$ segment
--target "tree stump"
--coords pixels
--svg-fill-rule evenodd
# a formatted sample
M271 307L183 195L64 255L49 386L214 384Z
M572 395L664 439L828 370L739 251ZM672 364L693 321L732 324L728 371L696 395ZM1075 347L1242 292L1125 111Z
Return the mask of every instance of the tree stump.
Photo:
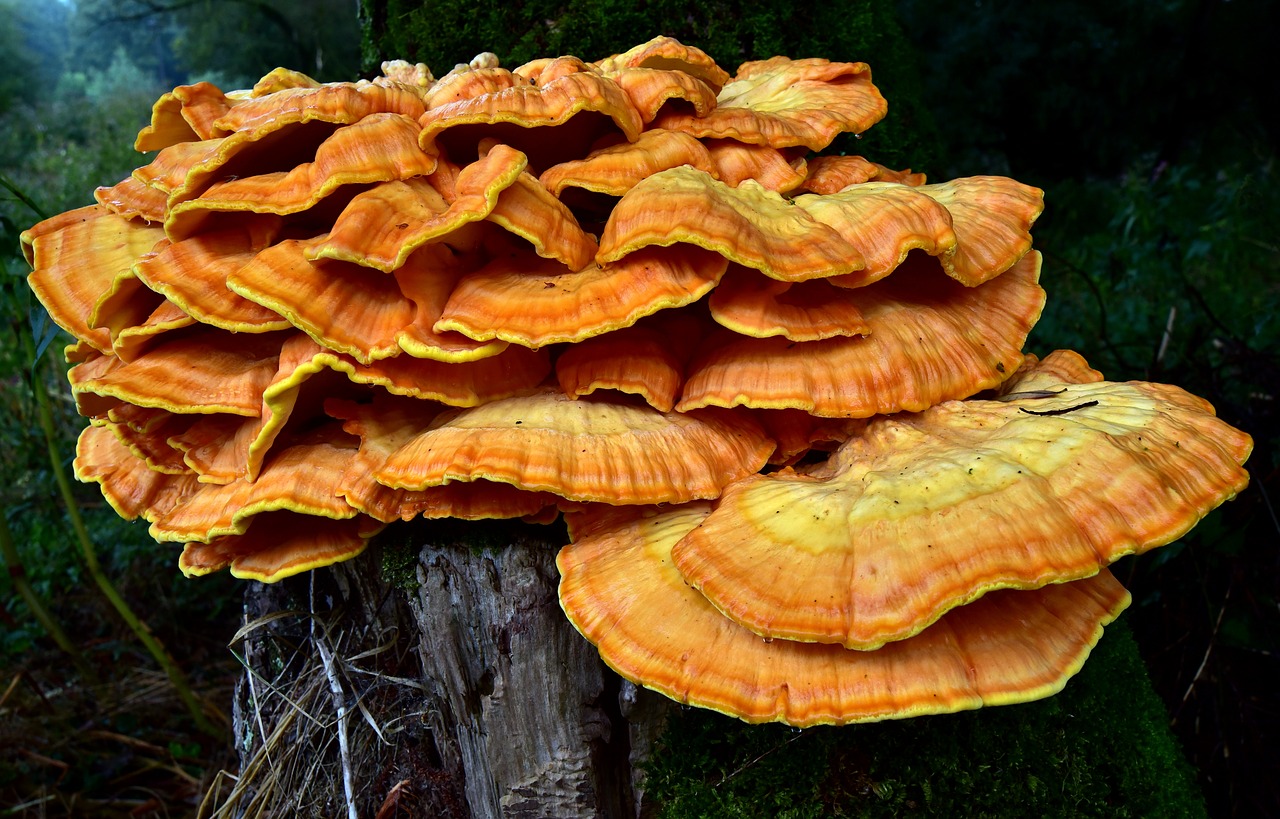
M543 529L511 524L423 525L400 528L400 542L377 543L358 559L272 585L252 583L246 594L243 648L247 672L237 689L235 736L242 763L237 805L273 804L317 816L557 817L638 816L643 809L638 768L660 726L666 700L619 680L564 617L557 600L556 539Z

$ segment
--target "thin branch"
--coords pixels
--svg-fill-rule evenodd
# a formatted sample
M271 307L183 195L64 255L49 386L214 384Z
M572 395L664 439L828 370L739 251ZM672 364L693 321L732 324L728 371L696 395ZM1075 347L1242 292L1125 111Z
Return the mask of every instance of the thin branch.
M30 209L39 219L43 220L48 218L46 212L38 206L4 174L0 174L0 187L3 187L9 191L20 201Z
M333 655L327 644L327 631L317 627L318 618L315 614L314 599L314 572L311 578L312 617L311 622L312 640L316 647L322 661L337 714L337 729L340 759L343 775L343 785L349 819L360 819L354 796L354 778L351 766L347 721L347 708L345 700L345 693L338 678Z
M4 512L4 507L0 505L0 553L8 567L8 572L13 585L43 628L45 632L70 658L83 678L90 683L97 683L97 677L92 668L81 653L35 593L27 579L25 569L11 535Z
M1175 726L1183 708L1186 704L1194 688L1202 676L1216 641L1225 613L1234 583L1228 585L1213 629L1200 664L1197 670L1182 697L1177 710L1170 724Z
M211 722L205 714L184 672L143 620L135 613L103 570L98 559L96 548L81 514L59 449L52 408L46 390L33 379L31 387L36 399L38 420L45 437L50 467L60 491L69 520L80 547L87 569L102 593L166 674L175 692L186 708L196 728L207 735L219 739L225 738L225 731ZM34 359L32 340L24 333L22 339L27 355Z

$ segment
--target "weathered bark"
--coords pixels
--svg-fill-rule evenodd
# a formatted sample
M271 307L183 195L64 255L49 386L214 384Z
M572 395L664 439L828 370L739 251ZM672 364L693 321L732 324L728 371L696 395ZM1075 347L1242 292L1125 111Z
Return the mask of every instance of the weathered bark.
M306 780L273 784L274 790L294 792L315 815L347 815L349 802L360 816L425 815L443 817L631 817L642 812L637 766L650 747L665 708L660 697L624 684L600 662L596 650L569 625L557 601L556 545L535 529L506 526L507 545L486 549L454 538L417 539L411 559L388 571L404 547L374 547L358 560L272 586L254 585L246 595L246 621L273 620L247 633L244 649L250 675L240 682L235 729L244 772L254 772L253 757L280 735L274 756L305 746L310 765L271 763L274 778L289 768L308 771ZM345 696L347 757L335 741L337 707L331 692L335 677ZM343 766L357 785L349 798L344 792ZM335 657L327 669L318 648L322 641ZM297 718L297 705L316 719ZM442 533L441 527L422 527L418 531Z

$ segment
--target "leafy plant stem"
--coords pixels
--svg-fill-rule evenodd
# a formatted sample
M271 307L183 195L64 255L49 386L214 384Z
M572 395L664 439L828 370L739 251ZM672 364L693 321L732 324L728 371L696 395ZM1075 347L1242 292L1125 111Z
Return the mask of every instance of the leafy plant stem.
M0 553L7 567L12 584L49 637L68 655L83 678L91 683L97 683L97 676L85 658L51 614L32 588L28 581L23 563L15 545L2 507L0 507Z
M41 220L48 218L48 215L40 208L20 189L5 175L0 174L0 186L6 189L31 210Z
M208 736L223 739L226 731L211 722L205 714L184 673L148 626L131 608L102 569L98 559L97 552L77 505L58 447L53 414L47 393L38 383L32 383L37 404L39 421L47 443L50 466L65 504L68 517L80 546L88 570L102 593L164 671L179 698L187 709L197 729ZM31 339L23 333L23 341L28 353L34 357Z

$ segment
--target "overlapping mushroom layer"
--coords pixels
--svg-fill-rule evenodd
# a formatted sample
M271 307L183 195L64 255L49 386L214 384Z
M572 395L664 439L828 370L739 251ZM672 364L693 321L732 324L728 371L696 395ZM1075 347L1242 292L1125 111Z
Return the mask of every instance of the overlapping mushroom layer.
M1248 440L1172 387L1106 384L1070 355L1025 368L1022 347L1045 302L1029 231L1042 207L1040 191L1005 178L979 177L935 184L858 157L809 157L840 133L865 131L887 110L865 64L779 58L744 64L732 78L702 51L660 38L594 64L566 56L505 70L487 54L437 80L421 67L389 63L374 82L325 84L279 69L250 90L225 94L206 83L182 87L158 100L137 147L160 152L125 181L98 191L98 204L46 220L22 235L34 292L76 343L67 349L76 404L92 422L80 439L75 467L123 516L147 519L157 540L184 543L180 566L190 576L220 570L267 581L355 556L385 524L418 517L547 519L566 511L575 543L560 556L564 610L619 673L677 698L751 719L813 724L931 713L1042 696L1060 687L1128 598L1102 568L1116 557L1166 543L1243 485ZM1012 620L1045 625L1011 634ZM1000 388L1005 396L961 401Z

